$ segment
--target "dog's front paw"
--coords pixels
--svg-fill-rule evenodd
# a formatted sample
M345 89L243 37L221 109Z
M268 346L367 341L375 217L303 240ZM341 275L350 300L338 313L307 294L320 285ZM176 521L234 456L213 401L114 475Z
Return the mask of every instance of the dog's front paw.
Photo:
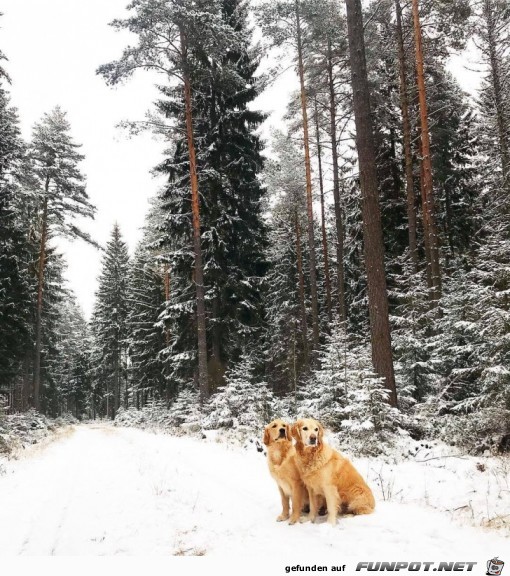
M328 517L327 521L331 526L335 526L337 521L337 519L335 515L331 515L331 513Z
M277 522L281 522L286 520L290 517L288 516L290 515L286 514L283 513L279 515L276 520Z
M292 515L290 518L289 523L289 525L292 525L297 523L300 519L300 518L301 517Z

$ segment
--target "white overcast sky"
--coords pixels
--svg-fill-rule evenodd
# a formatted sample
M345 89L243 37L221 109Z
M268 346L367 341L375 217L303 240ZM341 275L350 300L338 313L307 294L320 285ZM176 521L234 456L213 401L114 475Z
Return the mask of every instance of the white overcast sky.
M86 221L84 226L100 244L105 244L116 220L119 224L132 254L138 240L150 199L161 183L151 177L150 170L159 162L164 144L147 134L128 139L125 132L115 127L119 121L141 119L157 95L148 76L141 73L119 88L111 89L94 73L98 66L118 57L129 39L128 33L116 33L108 24L113 18L124 16L128 0L0 0L0 46L10 61L5 65L12 78L11 95L13 104L18 108L24 137L30 138L32 125L57 104L67 111L75 141L83 145L82 152L87 156L81 167L87 178L87 188L91 201L97 208L95 222ZM68 261L67 277L86 315L90 318L100 267L101 253L80 241L60 243ZM268 94L259 102L266 111L278 110L280 115L286 99L275 99Z
M67 111L75 141L83 145L82 152L87 156L81 167L87 178L88 193L97 210L95 221L83 225L100 244L105 244L116 220L119 224L132 254L140 234L149 200L161 183L151 177L150 170L159 162L164 144L147 134L128 139L125 133L116 127L119 121L141 119L157 95L149 77L141 73L124 86L114 89L110 88L94 73L98 66L118 57L130 37L125 33L118 34L107 24L114 18L123 16L128 0L0 0L0 47L10 61L5 65L12 78L11 95L13 104L18 108L24 137L30 138L32 125L57 104ZM60 243L68 263L67 277L86 315L90 318L100 267L101 253L81 241ZM274 123L282 114L290 89L295 87L295 76L287 75L256 102L262 110L273 114L269 123ZM454 71L467 90L477 84L476 76L465 71L462 58L455 60Z

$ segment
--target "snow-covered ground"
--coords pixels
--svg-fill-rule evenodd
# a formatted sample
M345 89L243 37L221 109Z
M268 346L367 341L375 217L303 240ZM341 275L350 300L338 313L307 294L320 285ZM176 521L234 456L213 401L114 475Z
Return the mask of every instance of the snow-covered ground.
M5 473L0 476L0 546L2 555L201 555L219 558L234 554L312 562L334 555L372 561L411 560L484 561L498 554L504 559L510 540L500 533L453 522L447 513L428 508L423 500L423 489L433 499L444 493L444 508L455 508L465 501L455 495L475 483L476 474L491 476L490 471L467 470L469 461L460 460L468 485L459 481L452 485L445 459L434 468L411 462L379 469L369 459L356 462L361 471L368 476L378 498L377 512L369 516L341 518L335 528L324 523L289 526L275 521L280 505L277 489L268 472L264 456L256 451L208 440L180 438L133 429L116 428L108 425L80 425L71 433L46 446L31 446L20 460L4 463ZM383 500L376 478L381 477L387 500Z

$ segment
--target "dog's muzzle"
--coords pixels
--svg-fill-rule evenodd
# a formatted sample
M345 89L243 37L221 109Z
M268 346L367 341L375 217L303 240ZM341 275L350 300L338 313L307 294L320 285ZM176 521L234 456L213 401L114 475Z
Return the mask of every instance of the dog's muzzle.
M286 436L286 432L285 428L281 428L279 431L279 437L281 438L285 438Z
M313 436L312 435L309 439L309 445L315 446L317 443L317 438Z

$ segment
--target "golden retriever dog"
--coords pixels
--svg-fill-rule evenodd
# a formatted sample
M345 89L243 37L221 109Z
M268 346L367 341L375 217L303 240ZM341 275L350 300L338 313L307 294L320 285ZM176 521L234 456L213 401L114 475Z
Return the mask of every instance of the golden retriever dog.
M265 427L263 442L267 447L267 458L270 473L278 485L282 506L282 513L277 517L277 521L283 521L290 518L289 524L294 524L299 521L303 505L308 502L308 493L300 476L296 462L296 450L292 442L289 425L280 419L276 419ZM292 504L292 514L290 515L289 499Z
M303 481L308 489L310 505L308 520L315 522L317 515L318 496L325 497L328 513L328 522L335 525L339 508L345 513L357 514L368 514L374 511L375 505L375 500L371 490L349 460L328 445L323 442L323 435L324 431L322 425L314 419L300 419L292 427L292 435L296 441L296 463Z

